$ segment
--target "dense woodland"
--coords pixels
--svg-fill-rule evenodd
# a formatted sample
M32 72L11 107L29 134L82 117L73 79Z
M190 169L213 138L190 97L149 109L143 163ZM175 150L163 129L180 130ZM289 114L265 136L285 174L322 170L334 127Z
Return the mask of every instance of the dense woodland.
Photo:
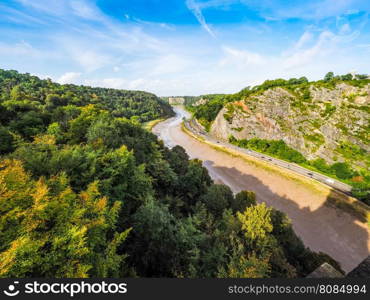
M200 160L190 160L183 148L177 146L170 150L151 133L143 129L142 122L172 114L170 107L153 95L146 93L58 84L14 71L0 71L0 277L261 277L303 277L325 261L340 268L329 256L310 251L295 234L287 217L281 212L257 203L252 192L244 191L234 195L227 186L214 184Z

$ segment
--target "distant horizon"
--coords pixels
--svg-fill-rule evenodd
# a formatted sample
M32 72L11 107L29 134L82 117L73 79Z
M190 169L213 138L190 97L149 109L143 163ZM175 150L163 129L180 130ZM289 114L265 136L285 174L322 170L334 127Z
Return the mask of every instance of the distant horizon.
M4 0L0 5L1 18L0 23L0 68L17 70L22 73L29 73L42 78L49 78L56 82L150 92L162 97L181 95L228 94L237 92L246 87L260 84L266 79L307 77L311 81L323 78L327 72L332 71L337 74L345 74L354 71L361 74L370 72L370 26L369 22L370 2L365 0L314 0L310 2L286 0L175 0L171 1L139 0L132 2L120 2L112 0L63 0L50 2L46 0Z
M42 78L35 74L33 74L29 72L20 72L17 70L11 69L7 69L4 71L16 71L19 73L25 74L27 73L31 75L31 76L35 76L43 80L51 79L54 82L61 84L73 84L83 86L88 86L94 88L110 88L120 90L126 90L135 91L148 92L156 95L157 97L162 98L167 98L171 97L175 98L182 97L198 97L207 95L228 94L233 94L237 93L243 89L248 87L252 88L261 84L265 81L268 80L272 80L281 79L288 80L293 78L267 78L263 80L259 83L254 85L247 85L238 90L225 93L221 92L214 92L202 94L193 95L189 94L159 95L153 92L147 90L137 89L118 88L112 87L101 86L84 84L84 83L80 84L76 83L60 83L49 77L45 78ZM302 75L303 76L298 76L295 78L305 77L307 78L309 82L311 82L323 79L325 77L312 80L306 76ZM334 76L341 75L347 75L345 74L335 74L334 72ZM370 76L369 74L365 73L362 75L366 75ZM328 71L327 73L333 71ZM360 74L356 72L356 74L358 74L359 75Z

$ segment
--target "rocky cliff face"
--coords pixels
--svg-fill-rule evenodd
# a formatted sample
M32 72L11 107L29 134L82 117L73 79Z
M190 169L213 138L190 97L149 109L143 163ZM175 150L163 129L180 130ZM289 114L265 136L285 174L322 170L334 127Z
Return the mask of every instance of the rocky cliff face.
M249 139L254 138L274 140L283 140L286 144L304 154L308 159L323 158L328 162L343 161L347 159L361 167L366 167L366 161L362 158L369 155L370 148L369 137L370 129L369 125L370 85L360 88L341 83L330 89L312 85L304 90L300 89L271 88L260 94L240 101L229 103L221 110L211 127L211 134L226 141L231 134L238 139ZM357 162L355 157L346 157L346 147L361 153L361 158Z
M183 105L185 101L186 100L182 97L171 97L167 100L169 100L169 104L172 105Z
M193 104L193 106L197 106L202 105L206 103L207 103L208 100L202 97L203 98L201 98Z

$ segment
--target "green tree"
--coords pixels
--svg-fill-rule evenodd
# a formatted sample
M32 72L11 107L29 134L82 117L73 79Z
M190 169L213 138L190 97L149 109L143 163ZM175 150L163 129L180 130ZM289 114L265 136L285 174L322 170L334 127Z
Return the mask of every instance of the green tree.
M190 161L189 164L188 169L185 175L179 178L179 192L182 196L187 204L189 209L197 203L202 195L205 194L212 181L209 175L207 170L202 166L202 162L196 159Z
M226 278L267 278L270 272L270 267L268 259L262 259L258 258L253 254L247 257L241 255L233 256L230 262L225 269L221 269L217 277Z
M242 191L238 193L237 193L231 203L231 207L235 213L236 211L242 212L248 207L256 205L256 197L254 192L248 191Z
M347 163L343 163L337 162L339 163L334 163L330 168L338 178L343 179L349 179L353 177L354 175L353 171L351 169Z
M136 242L130 245L129 255L133 261L137 271L141 276L158 277L172 277L176 275L188 275L190 264L195 259L197 254L196 250L199 233L190 221L177 221L164 205L158 204L153 201L149 201L137 210L134 216L133 227L133 236Z
M329 72L325 75L324 80L324 81L328 82L334 79L334 74L333 72Z
M16 85L11 89L10 96L12 100L24 100L25 95L23 91L22 92L22 88L18 85Z
M0 155L2 154L6 154L13 151L14 149L13 142L14 144L14 139L10 132L4 127L0 126Z
M205 205L210 212L217 217L221 217L225 209L230 208L234 200L233 194L231 190L228 186L219 184L214 184L209 187L207 193L200 199Z

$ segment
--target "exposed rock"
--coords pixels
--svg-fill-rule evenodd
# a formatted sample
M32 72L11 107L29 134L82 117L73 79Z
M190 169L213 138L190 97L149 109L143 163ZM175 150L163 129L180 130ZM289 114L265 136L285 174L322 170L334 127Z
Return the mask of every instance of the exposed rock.
M323 263L323 264L308 275L307 274L307 278L340 278L345 276L342 274L332 266L331 265L327 263ZM369 256L363 261L355 268L344 277L353 278L370 278L370 256Z
M183 105L185 103L185 99L181 97L170 97L169 100L169 104L172 105Z
M197 106L202 105L208 102L208 100L204 98L202 98L200 99L193 104L193 106Z
M342 274L334 268L334 267L327 263L323 263L322 265L313 271L313 272L306 276L308 278L340 278L344 277L343 274Z
M359 88L342 83L331 89L309 86L309 97L303 97L303 92L298 89L293 91L278 87L269 89L259 95L240 101L229 103L221 110L212 125L210 133L220 139L227 140L231 134L238 139L249 139L254 138L274 140L283 140L286 144L302 153L307 159L324 158L328 163L346 160L338 150L342 142L357 146L370 152L369 131L369 123L370 85ZM364 168L364 161L353 162Z

